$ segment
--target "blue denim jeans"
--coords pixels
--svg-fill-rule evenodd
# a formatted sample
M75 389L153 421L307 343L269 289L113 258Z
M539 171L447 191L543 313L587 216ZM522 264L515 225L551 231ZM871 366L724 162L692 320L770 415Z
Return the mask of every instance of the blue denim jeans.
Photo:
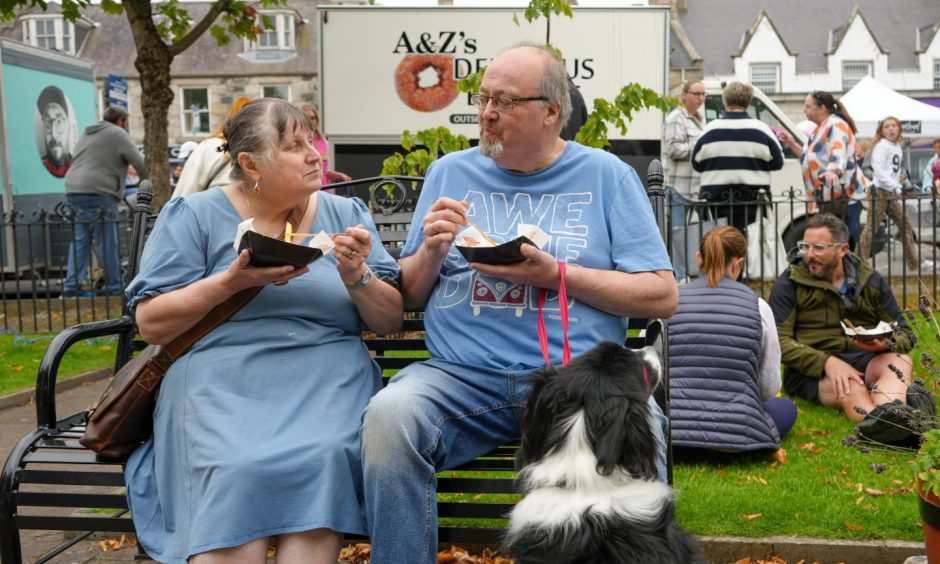
M92 243L94 245L100 264L105 268L108 294L115 295L122 291L122 287L116 226L118 215L118 202L112 197L94 194L66 194L66 201L73 214L74 226L74 238L69 247L68 258L68 273L63 286L63 293L70 294L81 292L81 280L89 270Z
M366 515L372 544L372 564L435 563L437 547L436 473L469 461L519 437L526 399L532 386L527 382L528 371L496 371L433 360L410 365L395 376L385 388L372 398L365 412L361 434ZM660 479L666 480L665 416L651 398L654 416L651 424L659 445L657 463Z

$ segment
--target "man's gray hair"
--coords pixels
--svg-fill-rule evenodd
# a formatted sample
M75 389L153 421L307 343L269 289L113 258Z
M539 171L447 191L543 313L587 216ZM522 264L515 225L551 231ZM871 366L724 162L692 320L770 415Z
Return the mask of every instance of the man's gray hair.
M114 106L110 106L103 112L103 120L111 123L115 123L120 119L125 118L129 115L127 111L120 107Z
M834 215L827 213L820 213L811 217L806 223L805 229L820 228L824 228L828 229L832 237L833 242L839 244L847 243L849 239L849 235L847 226L841 219Z
M569 79L563 61L559 59L556 53L539 43L524 41L514 45L503 52L519 48L532 48L541 52L544 58L543 72L538 85L539 95L547 99L541 103L546 106L555 103L559 103L559 121L561 128L567 123L572 111L572 107L569 90Z

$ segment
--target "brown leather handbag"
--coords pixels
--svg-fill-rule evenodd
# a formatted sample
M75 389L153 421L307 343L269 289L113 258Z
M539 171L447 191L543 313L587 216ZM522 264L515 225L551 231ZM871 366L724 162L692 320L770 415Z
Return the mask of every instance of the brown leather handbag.
M78 443L104 457L111 458L124 458L151 436L153 431L153 414L159 387L165 374L174 361L180 357L196 342L227 320L244 306L260 291L260 286L241 291L213 309L198 323L166 345L149 345L119 369L98 401L86 411L86 428Z

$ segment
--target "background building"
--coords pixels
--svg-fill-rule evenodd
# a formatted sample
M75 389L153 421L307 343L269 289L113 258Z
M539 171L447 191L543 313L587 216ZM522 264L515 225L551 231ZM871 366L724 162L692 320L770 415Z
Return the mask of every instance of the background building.
M296 0L285 6L260 12L270 17L272 26L254 42L234 39L227 45L219 46L211 34L206 32L191 46L176 57L171 68L172 86L175 97L168 116L171 155L183 141L203 139L223 123L232 101L243 96L251 98L266 96L280 97L296 103L317 103L317 78L316 1ZM37 8L25 9L15 20L1 24L0 35L42 48L52 49L93 60L98 89L98 116L107 105L106 78L109 74L127 79L131 135L138 144L142 144L144 129L140 104L141 90L138 73L134 65L135 44L125 15L109 15L96 5L82 9L82 18L73 24L62 19L60 5L49 3L47 12ZM208 11L211 2L187 2L184 6L195 22Z

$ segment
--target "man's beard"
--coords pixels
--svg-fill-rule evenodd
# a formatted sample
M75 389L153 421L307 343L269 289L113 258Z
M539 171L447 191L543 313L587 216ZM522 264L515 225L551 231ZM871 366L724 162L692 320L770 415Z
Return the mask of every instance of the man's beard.
M500 158L504 152L505 148L500 138L480 138L479 147L483 155L492 159Z
M837 263L828 263L817 261L813 264L815 264L821 267L820 271L816 272L807 264L807 269L813 278L830 281L832 274L838 265Z

